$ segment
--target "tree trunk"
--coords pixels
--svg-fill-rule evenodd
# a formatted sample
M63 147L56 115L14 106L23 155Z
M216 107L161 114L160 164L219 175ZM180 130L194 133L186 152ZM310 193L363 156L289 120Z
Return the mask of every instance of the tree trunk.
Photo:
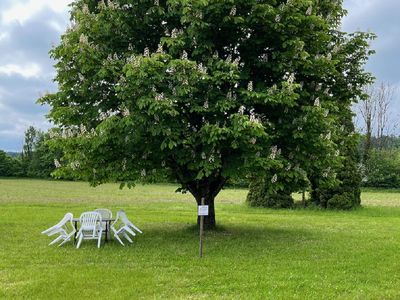
M366 137L365 144L363 161L365 162L368 160L371 149L371 134L372 136L371 130L372 132L371 125L371 119L367 119L366 126Z
M202 199L204 197L204 203L209 206L209 215L204 217L204 229L207 230L211 229L215 229L216 225L215 213L215 209L214 202L215 198L221 190L225 183L226 179L219 175L211 177L202 179L202 180L192 182L186 185L188 189L194 197L197 203L197 205L201 205ZM197 224L200 225L200 217L197 217Z
M210 196L208 197L204 197L205 199L205 205L208 205L209 207L209 212L208 216L204 216L204 229L207 230L211 229L215 229L216 225L215 214L214 197ZM198 198L196 198L196 201L198 205L201 205L201 199L202 197ZM197 224L200 225L200 216L198 216L197 219Z

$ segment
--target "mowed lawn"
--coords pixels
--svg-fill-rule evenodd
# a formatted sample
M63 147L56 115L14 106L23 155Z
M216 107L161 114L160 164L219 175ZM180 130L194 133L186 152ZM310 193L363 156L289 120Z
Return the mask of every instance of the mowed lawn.
M158 185L138 186L131 190L119 190L117 184L108 184L92 189L87 183L32 180L0 179L0 298L58 299L62 298L77 299L89 298L116 299L352 299L400 299L400 193L372 191L362 193L364 208L348 212L309 210L278 210L250 208L244 203L247 190L225 189L216 200L218 230L205 233L204 259L198 259L198 233L196 227L196 205L191 195L174 194L175 185ZM129 216L145 233L134 238L134 244L124 247L113 241L97 249L95 241L83 241L81 248L76 250L71 242L64 247L47 247L51 239L39 233L54 224L68 211L76 215L100 207L110 208L114 212L123 207Z

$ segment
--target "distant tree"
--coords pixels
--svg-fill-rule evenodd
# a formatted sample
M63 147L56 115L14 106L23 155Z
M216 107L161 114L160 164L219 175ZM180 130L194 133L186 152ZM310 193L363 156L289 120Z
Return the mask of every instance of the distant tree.
M364 93L366 96L360 100L358 107L360 113L364 123L365 129L365 137L363 153L363 159L365 162L368 158L372 147L372 141L371 141L374 123L376 116L376 112L377 106L375 94L376 90L372 85L369 85L364 88Z
M14 168L13 159L4 152L5 151L0 150L0 177L4 176L13 176L14 174Z
M38 137L39 137L40 133L35 127L31 126L25 131L25 136L23 148L22 157L24 161L30 162L32 159L35 145L36 145Z
M396 126L398 125L391 120L391 115L393 104L393 98L395 91L395 87L389 83L382 83L378 84L365 86L365 94L359 102L358 107L359 112L362 118L363 123L361 125L365 133L365 139L363 142L364 148L363 153L364 160L365 162L368 158L369 153L373 147L375 147L381 150L387 148L390 140L389 137L394 133Z
M388 83L381 83L377 88L376 96L377 110L377 137L379 141L379 149L383 149L385 142L385 136L387 136L391 133L389 131L392 129L394 124L389 124L390 113L390 109L392 105L393 98L395 90L394 86Z
M54 160L61 158L61 151L58 149L50 147L48 143L49 139L49 133L39 132L36 142L34 146L34 150L31 161L29 165L28 172L28 177L50 178L51 174L55 169Z
M1 150L0 151L0 177L4 176L8 176L19 177L24 176L25 173L23 169L20 157L15 154L17 153L13 153L12 152L13 156Z

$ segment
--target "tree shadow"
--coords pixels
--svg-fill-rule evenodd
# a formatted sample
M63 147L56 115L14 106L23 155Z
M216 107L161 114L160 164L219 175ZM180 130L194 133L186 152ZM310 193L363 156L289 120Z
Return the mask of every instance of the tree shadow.
M310 231L304 229L290 228L278 228L271 226L266 226L260 227L248 225L220 225L214 230L204 232L204 247L206 252L210 253L214 256L224 256L228 257L242 254L256 256L265 254L266 249L272 251L297 251L302 248L315 243L321 239ZM182 224L178 225L165 227L155 226L144 229L144 234L136 237L135 242L140 249L158 249L155 251L162 251L166 256L173 255L190 255L195 254L198 248L199 238L199 230L196 225Z

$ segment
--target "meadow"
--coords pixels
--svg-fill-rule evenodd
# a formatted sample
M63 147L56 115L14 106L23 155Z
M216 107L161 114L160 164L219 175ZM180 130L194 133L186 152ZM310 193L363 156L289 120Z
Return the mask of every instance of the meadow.
M58 299L62 298L155 299L399 299L400 293L400 191L365 190L362 195L362 208L347 212L310 209L278 210L251 208L245 204L246 189L227 189L222 191L216 201L217 230L205 233L204 258L198 259L198 233L196 225L196 204L191 196L173 193L177 186L170 184L149 185L120 190L117 184L108 184L95 188L88 187L88 183L14 179L0 179L0 298ZM80 249L75 249L71 242L61 248L47 246L51 239L39 233L54 224L68 211L79 217L82 212L101 207L109 208L114 212L123 207L132 221L145 233L134 238L134 244L123 247L114 240L97 249L95 241L84 241Z

